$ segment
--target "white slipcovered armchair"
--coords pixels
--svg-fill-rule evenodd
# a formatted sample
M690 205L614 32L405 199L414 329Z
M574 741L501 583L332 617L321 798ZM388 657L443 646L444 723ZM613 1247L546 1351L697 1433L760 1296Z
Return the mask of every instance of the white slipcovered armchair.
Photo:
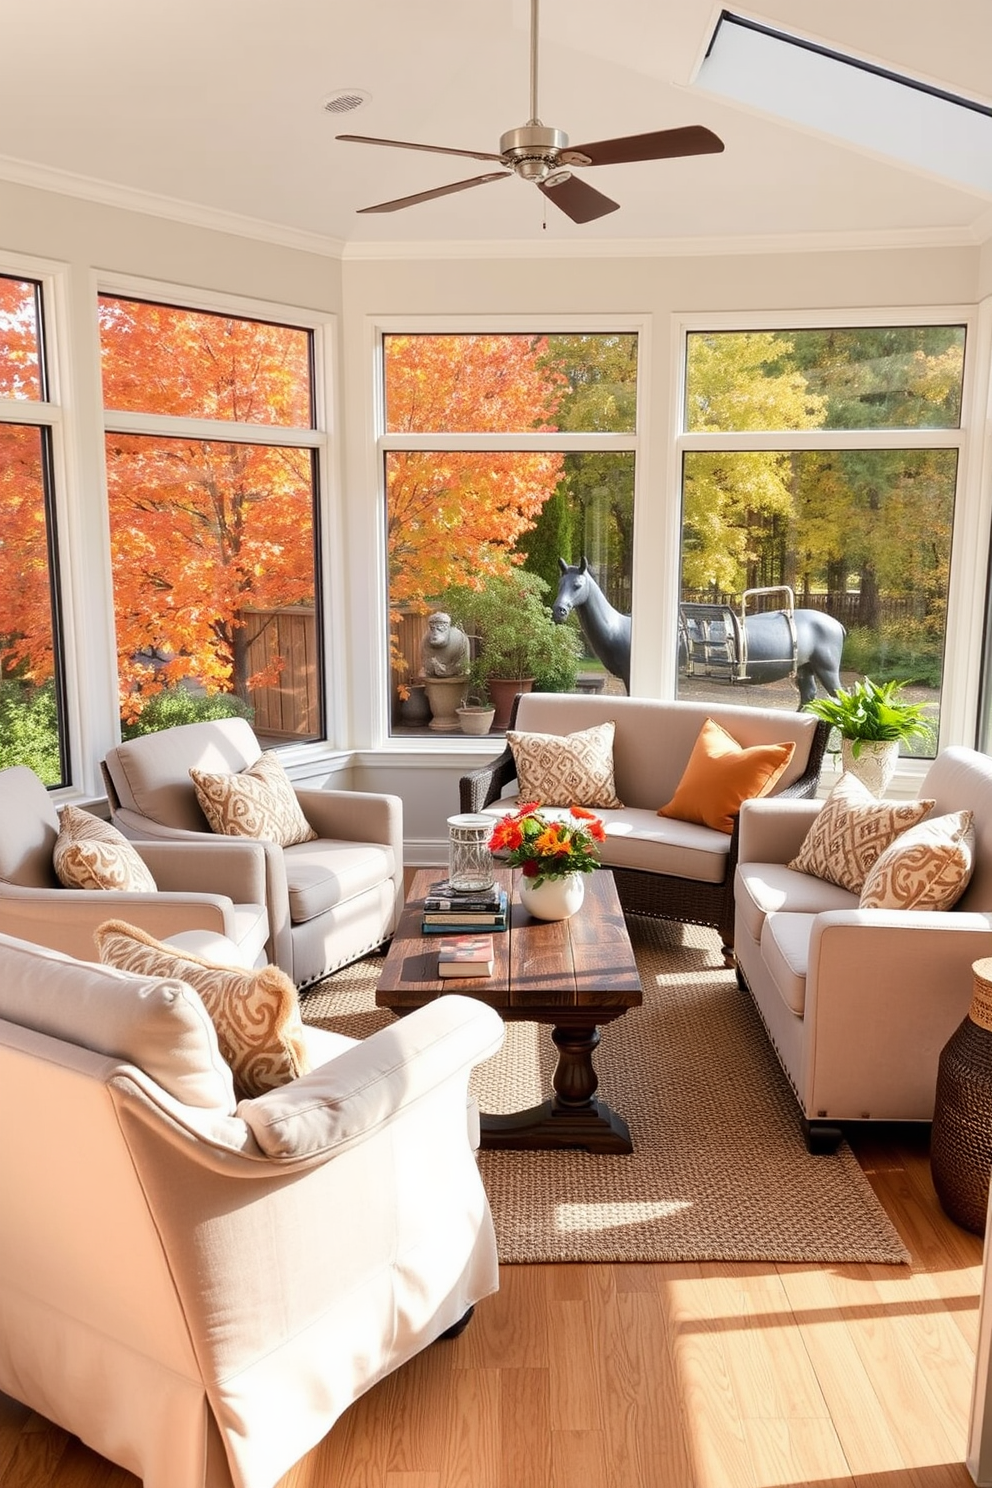
M448 995L360 1042L308 1029L310 1055L326 1062L286 1086L238 1103L202 1000L182 981L135 976L0 935L0 1122L8 1136L0 1148L0 1387L155 1488L269 1488L321 1439L353 1399L444 1333L455 1331L475 1303L497 1288L496 1242L466 1118L468 1073L501 1044L503 1023L492 1010L469 998Z
M207 951L211 943L230 942L244 966L264 963L268 926L265 902L265 856L257 844L217 838L203 844L205 851L194 852L183 842L133 843L134 848L154 879L158 891L67 888L60 883L52 861L61 823L54 803L41 779L27 767L16 766L0 772L0 932L36 942L84 959L94 956L93 934L98 925L114 915L124 917L153 936Z
M402 802L395 795L298 788L295 794L304 815L318 838L283 848L270 840L261 842L266 856L266 899L270 924L269 958L302 987L373 950L391 937L403 902ZM250 725L244 719L234 718L185 725L128 740L109 752L102 767L114 824L132 840L201 840L211 829L198 801L189 770L235 774L256 765L263 751Z

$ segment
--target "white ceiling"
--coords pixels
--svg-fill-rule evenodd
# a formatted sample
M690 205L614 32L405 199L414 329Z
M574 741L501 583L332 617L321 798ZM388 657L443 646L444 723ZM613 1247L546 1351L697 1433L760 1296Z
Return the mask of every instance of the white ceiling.
M117 202L137 191L147 207L190 220L254 219L263 234L355 252L447 243L575 245L700 243L705 240L824 238L864 241L980 242L992 234L992 197L705 95L691 84L721 8L704 0L542 0L539 115L577 143L691 124L705 124L726 142L724 154L588 169L582 178L621 203L621 210L583 227L572 223L530 184L513 177L386 215L359 216L356 209L499 168L454 157L336 142L336 133L347 132L496 152L501 133L526 122L530 111L528 0L93 0L3 0L4 80L0 95L0 176ZM736 10L992 105L992 2L981 0L764 0L760 10ZM350 87L372 95L360 110L335 117L322 108L328 94Z

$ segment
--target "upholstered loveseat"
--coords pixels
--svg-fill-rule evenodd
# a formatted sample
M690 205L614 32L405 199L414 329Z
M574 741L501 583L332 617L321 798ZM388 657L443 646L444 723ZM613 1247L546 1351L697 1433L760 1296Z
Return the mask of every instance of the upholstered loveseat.
M673 800L707 719L713 720L744 749L787 743L795 744L793 755L771 788L775 798L809 797L816 793L828 729L806 713L682 701L665 701L595 695L530 693L518 697L509 728L512 733L565 736L613 722L613 778L620 807L596 809L607 830L600 860L613 871L623 908L635 913L712 926L721 932L728 960L733 943L733 882L738 853L737 818L729 831L687 820L657 815L659 808ZM486 812L495 816L512 809L519 796L517 762L510 744L493 762L462 777L459 800L463 812Z
M472 1306L498 1286L494 1233L465 1115L470 1068L497 1050L504 1034L499 1016L477 1001L450 995L358 1042L319 1029L305 1030L314 1070L261 1095L240 1100L200 994L180 979L132 974L0 935L0 1254L0 1387L155 1488L272 1488L357 1396L443 1333L456 1331Z
M810 828L831 802L762 800L744 802L740 815L740 851L736 877L736 950L739 982L749 990L797 1098L810 1150L830 1151L840 1138L844 1121L929 1121L933 1113L938 1061L942 1047L967 1013L973 989L972 962L992 954L992 759L973 750L954 746L941 752L922 780L916 802L934 801L918 825L903 829L907 844L912 831L923 849L890 868L890 892L866 894L788 864L807 861ZM921 901L920 867L937 867L936 853L925 841L936 820L948 821L963 812L973 812L973 871L962 894L949 908L861 907L862 897ZM838 845L845 835L833 825L828 836ZM861 842L869 842L862 815ZM886 888L876 867L875 880Z

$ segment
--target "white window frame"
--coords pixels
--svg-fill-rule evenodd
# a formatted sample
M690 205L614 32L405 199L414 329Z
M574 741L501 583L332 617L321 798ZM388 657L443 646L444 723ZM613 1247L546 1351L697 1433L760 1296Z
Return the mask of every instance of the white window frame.
M46 400L0 398L0 423L30 425L50 431L52 488L50 498L55 527L52 543L57 565L51 581L57 588L62 655L58 662L62 674L58 679L64 701L66 784L52 794L60 800L79 793L79 782L84 778L84 723L82 711L80 669L74 664L79 628L75 596L73 550L73 496L81 487L72 403L68 348L69 265L20 253L0 252L0 275L40 284L44 334L41 348L48 396Z
M260 425L229 421L153 414L102 408L103 433L135 434L308 449L317 452L317 487L315 491L315 590L319 592L323 634L320 640L323 663L320 685L329 738L280 745L280 755L288 766L310 763L334 748L343 748L346 735L346 658L343 650L342 575L338 570L342 551L335 443L331 439L332 391L337 385L335 375L336 317L325 312L309 312L299 307L131 276L101 273L94 280L93 315L97 321L99 295L147 301L178 309L285 325L305 330L313 334L313 427ZM103 491L107 488L105 453L100 451ZM113 626L113 585L110 577L108 601Z
M672 463L669 498L681 528L683 457L688 452L722 450L955 449L958 453L938 749L954 742L974 747L977 735L983 640L981 620L976 616L977 601L986 593L992 491L981 480L984 420L980 412L988 393L989 362L992 355L992 315L971 305L949 305L818 311L679 314L673 318L672 428L675 432L675 458ZM953 429L819 430L690 433L685 431L685 384L689 335L695 333L782 331L833 328L846 329L963 324L966 333L960 428ZM674 695L676 680L676 607L671 605L668 674ZM909 789L925 771L928 762L906 760L900 764L899 778ZM678 530L670 559L673 593L680 593L681 534Z
M429 752L433 758L445 744L452 748L452 737L438 736L422 739L390 735L388 591L385 469L386 455L393 451L536 452L634 452L634 509L635 595L638 513L647 482L645 428L649 404L650 315L594 315L581 316L531 315L367 317L366 348L373 399L375 472L369 472L370 486L377 494L374 534L376 549L376 656L368 658L375 685L367 701L371 712L374 747L385 752ZM387 336L411 335L537 335L634 334L638 337L638 372L633 433L525 433L423 434L387 433L385 429L384 385L384 341ZM492 742L466 740L454 743L458 752L492 753Z

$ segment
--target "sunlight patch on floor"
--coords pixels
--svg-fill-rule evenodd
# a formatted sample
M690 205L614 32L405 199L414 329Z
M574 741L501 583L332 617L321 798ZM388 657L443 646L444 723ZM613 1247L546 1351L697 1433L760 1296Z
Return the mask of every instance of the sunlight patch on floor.
M657 1201L651 1202L588 1204L564 1204L557 1206L555 1213L555 1227L561 1233L591 1232L613 1230L669 1217L692 1206L689 1201Z

